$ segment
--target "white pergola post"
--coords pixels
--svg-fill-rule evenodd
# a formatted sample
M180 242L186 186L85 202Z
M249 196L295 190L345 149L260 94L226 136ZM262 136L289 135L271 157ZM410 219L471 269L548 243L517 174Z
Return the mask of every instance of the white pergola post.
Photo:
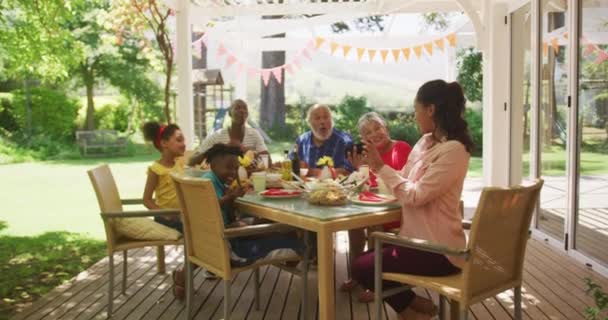
M192 76L191 28L190 17L190 0L178 0L176 7L176 18L177 48L176 52L177 60L177 117L176 122L180 127L185 138L187 146L192 147L195 145L193 99Z
M501 3L486 2L486 10L489 10L488 19L484 19L484 33L478 36L484 36L483 59L483 172L484 185L489 186L509 186L509 181L509 100L509 85L510 63L505 60L509 52L509 25L504 22L508 14L507 4Z

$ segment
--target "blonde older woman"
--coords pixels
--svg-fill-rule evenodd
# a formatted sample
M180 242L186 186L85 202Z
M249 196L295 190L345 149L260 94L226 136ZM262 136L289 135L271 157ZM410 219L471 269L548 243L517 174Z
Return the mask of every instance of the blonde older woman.
M376 112L369 112L360 117L357 125L360 137L364 141L370 141L378 152L384 164L396 170L401 170L405 164L412 149L407 142L391 139L385 119ZM366 237L364 229L349 230L349 255L352 261L362 253L366 242ZM364 160L360 151L355 146L352 151L348 153L348 159L352 164L354 169L358 169ZM345 291L353 288L357 284L349 279L341 286L341 290ZM400 220L398 220L384 225L384 230L388 230L400 227ZM372 171L370 175L371 186L376 184L376 178ZM360 299L365 300L367 296L363 295Z

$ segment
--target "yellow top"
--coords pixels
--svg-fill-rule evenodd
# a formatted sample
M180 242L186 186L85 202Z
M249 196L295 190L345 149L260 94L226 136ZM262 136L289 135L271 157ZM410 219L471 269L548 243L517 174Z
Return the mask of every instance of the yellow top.
M158 183L155 189L155 201L158 206L163 209L179 209L180 207L175 188L170 176L171 172L180 173L183 171L181 164L177 163L172 167L166 167L155 161L149 168L150 171L155 173L158 177Z

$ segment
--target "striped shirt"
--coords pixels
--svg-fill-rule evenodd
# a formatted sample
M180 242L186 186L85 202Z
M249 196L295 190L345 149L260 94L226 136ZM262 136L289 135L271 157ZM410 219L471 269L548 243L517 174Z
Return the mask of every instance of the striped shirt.
M245 148L252 150L258 153L260 152L267 151L267 148L262 137L258 131L254 128L246 127L244 136L242 144ZM220 143L226 144L230 142L230 138L229 133L227 128L223 128L213 133L204 139L198 149L198 153L204 153L214 145Z

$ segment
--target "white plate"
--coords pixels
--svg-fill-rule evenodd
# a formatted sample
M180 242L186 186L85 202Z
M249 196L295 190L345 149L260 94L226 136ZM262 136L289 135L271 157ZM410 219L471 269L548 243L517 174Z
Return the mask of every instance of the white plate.
M390 195L376 194L377 196L385 199L386 200L377 202L373 201L370 201L360 200L358 195L359 194L352 196L348 199L354 204L361 205L376 206L380 206L389 204L393 203L397 200L394 196Z

